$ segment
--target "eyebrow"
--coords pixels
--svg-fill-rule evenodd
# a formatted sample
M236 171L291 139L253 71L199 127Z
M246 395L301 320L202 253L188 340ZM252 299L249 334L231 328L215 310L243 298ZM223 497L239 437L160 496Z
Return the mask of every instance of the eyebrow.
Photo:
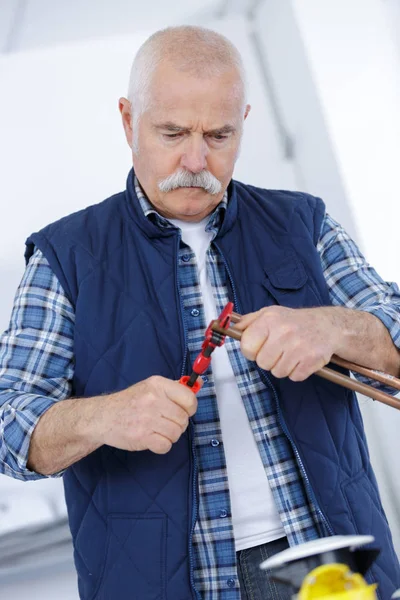
M155 129L161 129L173 132L189 132L190 128L181 126L169 121L164 123L155 124ZM232 125L227 124L219 128L204 132L205 134L209 134L218 135L232 133L236 132L236 128Z

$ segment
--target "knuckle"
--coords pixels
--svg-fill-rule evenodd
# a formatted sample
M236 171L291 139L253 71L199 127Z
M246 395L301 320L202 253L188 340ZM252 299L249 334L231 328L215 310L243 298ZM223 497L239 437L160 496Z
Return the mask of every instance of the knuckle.
M263 331L268 331L270 324L271 317L271 313L266 311L261 313L256 322L257 323L257 327Z
M274 308L277 308L273 306L266 306L261 310L260 314L259 319L262 323L266 323L269 321L270 317L270 315L274 312Z
M312 369L315 369L319 368L319 367L323 361L323 359L321 355L318 351L316 351L312 353L309 360L309 364Z
M274 338L280 340L280 342L285 342L289 341L293 334L293 328L291 324L284 324L279 326L278 331L275 333Z
M287 338L294 338L298 339L300 336L300 328L298 323L293 322L286 324L285 330L285 334Z
M261 316L265 321L269 321L271 318L276 319L276 317L284 312L282 307L278 305L270 305L272 306L265 307L262 312Z
M146 389L145 393L139 398L139 402L143 405L153 405L156 401L156 397L155 392L151 387Z
M303 362L304 366L304 368L310 372L310 373L319 368L319 367L323 360L320 353L317 349L312 349L305 358Z
M162 377L158 375L153 375L147 380L150 386L150 388L153 392L154 389L160 389L160 388L162 385Z

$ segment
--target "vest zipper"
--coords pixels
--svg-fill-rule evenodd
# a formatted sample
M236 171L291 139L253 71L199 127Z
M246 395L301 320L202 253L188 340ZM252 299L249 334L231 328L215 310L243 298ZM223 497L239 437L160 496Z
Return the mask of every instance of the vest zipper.
M190 574L190 580L193 591L197 600L201 600L198 592L196 589L194 582L194 566L192 548L192 543L195 526L197 518L198 509L197 486L197 463L195 451L195 446L194 425L192 419L190 419L190 432L191 438L192 460L193 467L192 480L193 513L189 541L189 552Z
M256 364L256 367L262 379L267 382L274 396L278 412L279 421L285 434L291 445L296 457L298 464L303 476L303 480L305 481L309 499L319 514L327 529L331 535L335 535L331 526L322 510L319 506L302 461L298 450L288 430L285 420L284 420L276 391L267 374L260 368Z
M181 234L182 233L178 232L177 241L176 255L175 264L175 272L176 292L181 311L183 333L184 343L184 354L182 367L181 374L181 378L185 373L186 365L188 354L187 331L187 326L184 308L180 291L178 269L178 261L180 245L181 238Z
M197 463L195 451L195 444L194 427L192 419L191 417L189 420L189 437L191 446L192 458L192 496L193 500L192 505L192 521L190 526L189 545L190 583L195 595L196 600L201 600L199 595L195 587L193 574L194 570L194 566L192 548L192 541L195 525L197 518L198 503L197 494ZM184 355L181 374L181 378L185 373L188 354L187 331L187 326L184 308L180 292L178 272L178 261L181 237L181 233L179 231L177 239L177 248L175 264L175 271L176 291L181 311L182 323L184 342Z
M320 516L330 534L334 536L334 532L328 520L319 506L298 450L284 420L276 391L269 378L263 370L256 365L255 365L262 379L266 381L274 396L277 408L279 421L283 431L290 443L295 454L297 461L305 482L309 499ZM214 244L218 251L225 265L231 285L234 299L235 310L241 313L241 307L237 297L234 281L226 260L219 246L214 241Z

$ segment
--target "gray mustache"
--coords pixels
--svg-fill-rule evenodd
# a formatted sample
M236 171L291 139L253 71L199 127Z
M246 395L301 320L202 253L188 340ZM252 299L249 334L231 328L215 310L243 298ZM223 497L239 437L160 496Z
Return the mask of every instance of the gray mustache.
M158 184L160 191L166 193L178 188L189 187L201 187L210 194L215 195L221 191L222 185L220 181L214 177L211 173L206 170L204 170L196 174L182 169L160 181Z

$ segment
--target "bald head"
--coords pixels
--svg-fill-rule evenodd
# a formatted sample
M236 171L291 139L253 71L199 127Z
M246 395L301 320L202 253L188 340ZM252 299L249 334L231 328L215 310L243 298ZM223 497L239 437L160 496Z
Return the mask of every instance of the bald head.
M245 73L241 57L235 46L226 38L220 34L204 28L192 26L168 27L157 32L148 38L140 48L133 63L130 77L128 98L132 105L132 112L133 122L137 125L140 116L149 106L151 102L151 84L157 70L164 65L170 67L199 79L207 79L220 76L229 72L237 72L237 81L232 84L231 93L241 99L244 110L246 99L246 90Z

